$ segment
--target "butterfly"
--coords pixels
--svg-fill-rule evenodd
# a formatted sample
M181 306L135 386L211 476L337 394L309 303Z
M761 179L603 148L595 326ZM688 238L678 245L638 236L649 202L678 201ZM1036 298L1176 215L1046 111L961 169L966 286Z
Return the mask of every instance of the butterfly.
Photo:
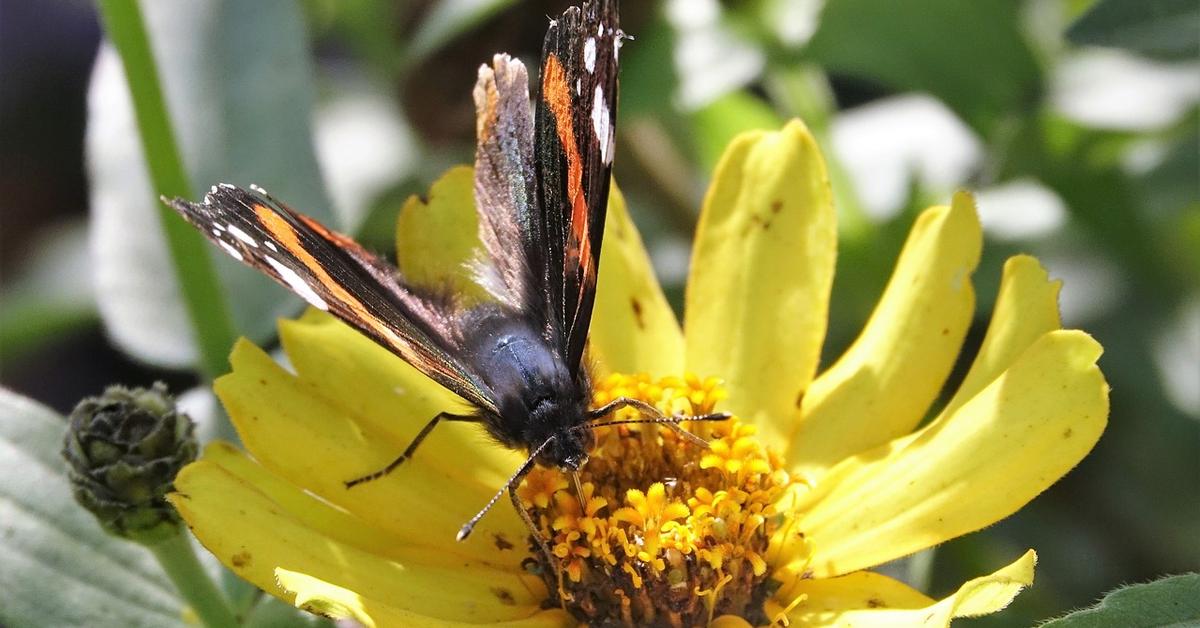
M201 204L179 199L163 200L231 256L265 273L319 309L331 313L469 403L468 412L443 412L431 418L399 457L376 472L346 482L347 488L382 477L412 457L423 440L440 422L480 423L494 440L507 447L528 452L528 458L479 513L460 529L457 539L463 540L506 490L536 539L537 531L514 490L536 462L575 474L586 463L595 427L629 422L660 423L681 431L682 415L665 416L651 405L627 397L590 409L591 389L584 353L594 302L615 145L618 57L624 34L619 28L617 0L590 0L552 20L545 38L536 105L531 102L527 70L521 61L500 53L480 68L473 93L477 114L477 147L473 183L485 258L475 275L494 299L466 308L452 298L408 283L396 268L350 239L287 207L256 186L245 189L227 184L215 185ZM626 421L603 421L614 412L632 405L646 418ZM715 413L686 420L722 420L729 415Z

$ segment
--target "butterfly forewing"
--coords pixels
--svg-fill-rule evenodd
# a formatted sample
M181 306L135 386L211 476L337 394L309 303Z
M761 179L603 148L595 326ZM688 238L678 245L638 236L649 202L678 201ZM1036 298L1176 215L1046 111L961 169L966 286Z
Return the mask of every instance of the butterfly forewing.
M576 368L580 364L592 313L614 151L617 92L617 55L624 34L619 29L616 0L600 0L569 9L550 26L545 40L540 78L540 96L537 103L535 152L541 229L545 235L547 294L550 312L558 318L566 362Z
M394 268L350 239L290 209L262 192L224 184L214 187L201 204L178 199L166 201L231 256L267 274L317 308L328 311L388 349L442 385L482 409L494 412L496 407L491 394L461 357L455 307L448 300L422 293L403 283Z

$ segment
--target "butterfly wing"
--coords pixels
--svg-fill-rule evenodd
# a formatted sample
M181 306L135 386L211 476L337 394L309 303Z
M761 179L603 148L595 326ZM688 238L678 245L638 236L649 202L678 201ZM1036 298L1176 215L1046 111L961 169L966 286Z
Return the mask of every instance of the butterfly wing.
M402 282L395 268L366 250L348 237L330 230L319 223L288 208L257 188L248 190L225 184L214 186L201 204L178 199L164 200L229 255L265 273L315 307L330 312L456 394L485 411L497 412L492 394L456 355L461 355L454 306L443 299L420 293Z
M618 51L624 34L619 30L617 0L593 0L567 10L548 30L544 45L535 127L535 152L541 229L545 236L547 291L550 310L561 324L561 344L567 364L579 369L592 313L614 153L617 92Z
M477 146L474 176L474 194L480 218L479 234L497 275L492 277L483 276L483 283L499 300L524 316L534 316L536 325L543 328L551 322L544 287L548 284L545 243L536 191L537 187L533 148L534 131L527 72L523 63L504 54L497 54L491 65L481 65L474 94L477 116Z

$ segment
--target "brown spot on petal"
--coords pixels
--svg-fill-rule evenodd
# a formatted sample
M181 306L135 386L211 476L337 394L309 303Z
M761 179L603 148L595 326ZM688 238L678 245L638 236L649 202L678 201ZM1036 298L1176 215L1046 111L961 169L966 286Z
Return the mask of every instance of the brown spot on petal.
M639 329L645 329L645 325L643 307L636 297L631 297L631 305L635 318L636 323Z
M501 532L493 534L495 548L502 551L513 549L514 545L506 539L506 538Z
M235 568L242 569L249 565L252 561L252 555L246 551L242 551L231 556L230 562Z
M515 605L516 603L513 594L508 590L502 587L492 587L490 590L503 605Z
M884 601L878 598L871 598L866 601L866 605L870 608L877 608L886 607Z
M1063 437L1064 439L1068 439L1072 437L1073 433L1073 429L1069 427L1068 426L1063 433Z
M783 206L782 201L777 199L771 205L771 211L774 215L778 213L782 210Z

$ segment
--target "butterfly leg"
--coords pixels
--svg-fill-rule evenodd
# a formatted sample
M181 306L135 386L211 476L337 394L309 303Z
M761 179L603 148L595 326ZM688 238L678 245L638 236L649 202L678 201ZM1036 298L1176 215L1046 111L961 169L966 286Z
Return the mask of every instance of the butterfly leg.
M529 530L531 535L539 547L551 567L558 571L558 563L554 555L552 554L548 543L537 528L531 516L520 499L517 492L517 484L509 487L509 491L510 498L514 507L519 514Z
M344 482L347 489L363 483L384 477L412 456L418 447L440 421L477 422L479 417L471 415L464 415L442 412L432 418L429 422L416 436L400 456L378 471Z
M676 415L672 417L667 417L656 407L640 400L626 397L621 397L589 412L589 418L596 419L609 415L626 407L633 407L648 415L651 419L648 423L665 424L682 437L703 448L707 449L710 445L707 441L684 429L679 423L683 421L695 421L724 420L729 418L728 413L717 413L691 417L683 415Z

